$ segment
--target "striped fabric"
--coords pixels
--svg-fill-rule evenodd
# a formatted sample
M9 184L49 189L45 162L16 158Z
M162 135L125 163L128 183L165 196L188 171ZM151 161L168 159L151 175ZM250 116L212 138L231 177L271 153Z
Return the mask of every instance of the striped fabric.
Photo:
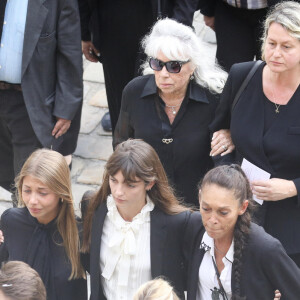
M235 7L249 9L259 9L266 8L267 6L267 0L222 0L225 2L229 5Z

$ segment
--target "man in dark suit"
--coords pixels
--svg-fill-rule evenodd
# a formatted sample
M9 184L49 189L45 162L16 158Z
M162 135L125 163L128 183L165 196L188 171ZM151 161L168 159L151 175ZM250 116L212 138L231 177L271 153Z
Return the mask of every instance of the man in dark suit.
M139 44L142 38L148 31L158 17L169 17L188 25L192 26L193 16L197 6L198 0L94 0L78 0L81 20L82 40L82 49L85 56L89 61L98 62L99 58L97 54L101 55L100 60L103 65L105 79L105 83L109 109L113 132L116 125L120 111L122 91L126 84L138 74L138 70L142 57L140 51Z
M82 100L82 62L80 40L80 25L77 0L20 0L12 1L0 0L0 37L1 41L0 54L0 164L1 168L0 179L0 186L8 188L13 178L20 170L24 162L31 152L37 148L44 147L51 148L60 152L65 156L75 151L79 129Z

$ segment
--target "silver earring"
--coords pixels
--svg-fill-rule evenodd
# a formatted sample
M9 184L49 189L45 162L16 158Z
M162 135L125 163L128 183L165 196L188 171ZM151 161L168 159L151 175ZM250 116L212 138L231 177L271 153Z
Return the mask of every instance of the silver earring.
M63 203L63 199L61 197L61 203Z
M195 78L193 74L190 76L190 81L191 81Z

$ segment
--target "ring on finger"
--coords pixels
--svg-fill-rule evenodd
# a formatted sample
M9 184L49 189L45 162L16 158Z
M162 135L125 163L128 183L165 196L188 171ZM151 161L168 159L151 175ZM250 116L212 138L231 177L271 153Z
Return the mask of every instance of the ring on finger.
M227 149L228 149L226 145L223 145L222 147L225 152Z

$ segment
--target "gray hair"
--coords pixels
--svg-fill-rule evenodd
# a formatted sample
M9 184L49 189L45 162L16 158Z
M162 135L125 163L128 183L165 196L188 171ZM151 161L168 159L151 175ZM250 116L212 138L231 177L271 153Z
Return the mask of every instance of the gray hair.
M185 61L189 60L195 68L194 74L195 80L198 84L208 89L214 93L221 93L227 78L227 73L216 64L214 52L207 44L200 40L194 32L192 28L177 22L171 19L165 18L156 23L149 34L145 36L142 42L142 46L147 56L156 58L159 52L162 52L168 59ZM144 75L153 73L153 72L146 61L142 66L143 72Z
M264 27L262 39L262 53L264 59L264 52L266 41L268 35L268 31L272 23L277 23L284 27L292 37L297 38L300 42L300 4L296 2L292 1L285 1L287 2L282 2L274 6L274 8L270 10L264 23Z

